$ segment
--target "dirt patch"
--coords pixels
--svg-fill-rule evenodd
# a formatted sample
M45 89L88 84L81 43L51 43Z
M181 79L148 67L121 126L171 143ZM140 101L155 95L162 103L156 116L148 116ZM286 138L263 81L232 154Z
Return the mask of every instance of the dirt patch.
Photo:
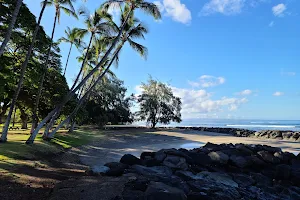
M77 178L85 176L86 166L80 164L76 155L73 149L71 149L63 153L49 155L38 155L37 158L44 158L41 160L20 160L18 164L13 165L10 170L0 173L0 200L10 200L37 199L41 200L45 199L49 199L55 185L63 181L68 180L73 178Z

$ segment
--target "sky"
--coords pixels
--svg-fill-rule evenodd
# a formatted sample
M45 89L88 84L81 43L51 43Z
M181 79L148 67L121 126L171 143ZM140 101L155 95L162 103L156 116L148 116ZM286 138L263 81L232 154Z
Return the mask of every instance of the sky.
M119 67L112 69L123 82L128 89L128 94L132 93L136 94L140 93L140 84L147 81L149 75L156 79L169 84L175 95L181 97L182 103L182 119L206 118L235 119L263 119L296 120L300 119L300 58L300 1L296 0L153 0L159 7L162 13L162 19L158 21L138 11L136 16L147 25L150 31L146 36L146 40L140 42L148 48L149 54L147 60L142 59L139 55L127 46L122 50ZM77 20L62 13L60 21L55 33L55 40L63 36L66 27L84 27L82 19ZM81 65L75 58L80 55L75 48L71 54L66 77L70 85ZM42 23L47 34L51 34L54 17L54 8L46 8ZM104 0L87 0L86 4L78 0L74 7L79 8L83 3L91 11L97 9ZM23 0L37 17L41 8L39 0ZM62 62L64 66L68 54L69 44L61 44ZM112 11L113 16L117 19L118 12Z

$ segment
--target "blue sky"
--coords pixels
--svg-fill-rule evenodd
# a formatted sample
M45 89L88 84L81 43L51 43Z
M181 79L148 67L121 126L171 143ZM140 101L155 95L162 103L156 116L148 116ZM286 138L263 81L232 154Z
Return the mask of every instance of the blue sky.
M164 17L158 22L138 11L137 16L146 23L150 31L145 41L140 41L150 50L146 62L127 46L122 52L119 68L113 70L120 79L125 81L129 93L139 93L139 83L146 81L149 75L164 82L169 83L176 95L182 97L183 107L182 113L184 118L233 118L256 119L299 119L300 107L300 78L300 62L299 58L300 52L300 1L294 0L159 0L155 1L160 7ZM77 21L62 13L61 21L56 30L55 40L63 36L66 26L75 27L83 27L82 20ZM70 84L81 66L76 60L78 52L74 50L71 56L66 78ZM54 8L47 8L42 23L46 31L50 36L54 15ZM41 8L38 0L23 0L37 17ZM99 0L87 0L86 6L93 12L103 1ZM64 65L70 45L61 44L63 66ZM82 6L82 1L78 0L74 7Z

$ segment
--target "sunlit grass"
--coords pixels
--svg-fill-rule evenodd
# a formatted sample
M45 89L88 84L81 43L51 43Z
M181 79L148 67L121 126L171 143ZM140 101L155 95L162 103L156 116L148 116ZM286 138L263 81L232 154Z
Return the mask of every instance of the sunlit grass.
M25 143L29 136L30 130L25 130L9 131L8 135L8 139L6 143L0 143L0 172L8 171L15 167L22 165L33 165L31 161L37 161L45 158L49 155L54 155L64 151L72 147L77 147L89 143L93 138L101 136L101 131L89 130L82 129L72 132L74 133L69 133L65 130L57 133L54 139L50 141L44 141L42 138L42 134L38 135L33 145L26 145Z

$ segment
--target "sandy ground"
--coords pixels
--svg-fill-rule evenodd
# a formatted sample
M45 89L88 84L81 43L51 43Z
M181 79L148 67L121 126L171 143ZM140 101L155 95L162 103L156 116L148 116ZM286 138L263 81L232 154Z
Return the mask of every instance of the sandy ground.
M285 151L289 151L296 154L300 153L300 142L277 140L235 137L224 134L189 130L181 130L177 129L167 130L157 130L153 131L148 129L127 129L123 130L115 130L105 131L102 138L90 144L82 147L76 152L79 156L80 160L82 163L91 167L96 165L97 166L102 165L108 162L119 161L122 155L129 153L139 157L142 151L156 151L165 148L184 148L188 149L200 147L201 146L208 142L220 144L221 143L228 143L263 144L277 147L281 147Z

